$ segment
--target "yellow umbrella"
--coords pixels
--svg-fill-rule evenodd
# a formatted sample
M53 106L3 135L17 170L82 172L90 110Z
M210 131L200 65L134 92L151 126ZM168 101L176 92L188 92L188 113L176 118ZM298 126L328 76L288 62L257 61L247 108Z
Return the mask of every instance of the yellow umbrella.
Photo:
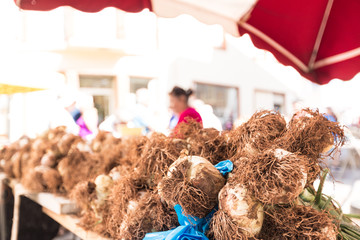
M23 93L51 89L56 89L62 85L65 81L64 75L58 72L59 66L63 58L58 54L52 53L45 53L33 51L9 51L5 50L1 52L0 61L1 70L0 89L0 94L6 94Z
M41 88L37 88L24 86L12 85L10 84L0 83L0 94L5 94L9 95L17 93L25 93L29 92L45 90L46 89Z

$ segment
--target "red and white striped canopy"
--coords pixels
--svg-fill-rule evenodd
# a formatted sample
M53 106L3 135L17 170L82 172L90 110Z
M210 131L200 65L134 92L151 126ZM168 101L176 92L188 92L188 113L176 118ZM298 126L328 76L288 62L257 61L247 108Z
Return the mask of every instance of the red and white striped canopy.
M128 12L138 12L146 8L163 17L174 17L181 14L188 14L207 24L221 24L227 32L235 36L239 36L248 33L256 47L270 51L282 64L292 66L300 72L303 76L316 83L325 84L335 78L346 80L352 79L360 70L360 0L305 0L299 1L281 0L143 0L14 0L21 9L47 11L62 6L70 6L84 12L97 12L106 7L115 7Z
M22 9L27 10L33 10L48 11L56 8L60 6L70 6L84 12L97 12L107 7L114 7L127 12L139 12L144 9L148 9L161 17L175 17L182 14L188 14L207 24L219 24L223 26L226 31L234 35L238 35L238 30L237 23L254 5L257 0L173 0L15 0L16 4Z

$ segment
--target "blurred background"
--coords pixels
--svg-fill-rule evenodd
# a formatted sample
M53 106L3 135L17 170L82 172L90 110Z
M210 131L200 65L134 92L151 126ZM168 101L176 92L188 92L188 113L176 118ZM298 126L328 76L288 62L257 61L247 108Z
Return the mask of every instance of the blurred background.
M206 25L187 15L167 19L158 17L146 10L139 13L126 13L111 7L97 13L84 13L68 7L63 7L47 12L22 11L11 1L0 1L0 29L2 33L0 40L0 56L1 82L9 82L15 85L29 85L46 90L20 94L0 95L0 135L3 140L15 140L25 134L32 137L50 127L60 124L62 120L59 111L75 102L80 109L87 104L86 96L91 96L98 115L98 125L111 116L121 121L127 122L137 114L135 105L145 105L146 123L152 130L165 132L171 116L168 111L168 93L175 84L186 89L191 88L196 92L191 102L202 115L215 114L224 130L244 121L258 109L275 109L289 117L298 107L316 107L325 113L330 106L340 122L349 126L358 126L360 113L355 104L360 98L357 93L360 83L357 79L347 82L335 80L324 86L317 85L303 78L293 68L284 66L278 63L271 53L255 48L247 36L236 38L224 33L222 27L215 25Z
M218 25L206 25L187 15L171 18L160 18L147 10L137 13L128 13L112 8L107 8L97 13L84 13L68 7L62 7L46 12L21 11L12 1L0 1L0 83L31 87L42 90L33 92L0 95L0 142L7 143L26 135L34 137L49 128L65 124L73 132L78 131L68 112L75 115L74 109L84 112L92 109L93 127L109 131L120 137L124 123L129 128L141 128L141 132L145 134L149 131L167 132L171 114L169 110L168 92L176 85L186 89L191 88L195 93L189 102L202 115L205 127L214 127L218 129L230 129L248 119L258 109L273 109L279 111L289 119L294 112L304 107L318 108L347 126L346 130L349 141L340 154L333 167L337 178L342 181L336 188L329 185L328 193L336 196L349 212L350 200L355 197L355 189L360 189L359 155L360 151L360 109L356 104L360 99L360 74L350 81L332 80L329 84L321 86L304 79L295 69L279 64L271 53L255 48L247 35L240 38L230 36Z

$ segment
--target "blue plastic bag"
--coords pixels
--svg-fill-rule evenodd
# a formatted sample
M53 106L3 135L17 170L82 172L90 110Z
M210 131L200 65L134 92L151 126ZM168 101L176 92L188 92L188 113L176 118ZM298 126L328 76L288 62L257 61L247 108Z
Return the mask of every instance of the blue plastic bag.
M178 217L178 221L181 226L169 231L161 232L150 233L146 234L144 240L177 240L181 239L192 240L209 240L204 234L209 228L210 221L213 215L216 211L216 208L204 218L200 218L184 214L182 207L178 203L174 208L176 212Z
M215 166L223 176L227 176L225 175L233 170L233 163L229 160L225 160L223 161L222 161L215 165Z
M208 240L205 234L209 227L210 222L213 215L217 210L217 207L212 210L205 218L200 218L193 216L185 215L181 206L178 203L174 208L177 214L180 226L174 229L162 232L158 232L150 233L146 234L144 240ZM233 170L233 164L230 160L226 160L219 163L215 166L220 172L224 176Z

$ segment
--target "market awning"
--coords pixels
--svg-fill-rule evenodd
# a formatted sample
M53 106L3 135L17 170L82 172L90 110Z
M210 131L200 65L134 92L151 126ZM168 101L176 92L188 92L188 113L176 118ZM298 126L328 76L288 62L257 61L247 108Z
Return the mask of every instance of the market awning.
M188 14L207 24L219 24L223 26L226 31L234 35L239 35L237 24L244 15L249 12L257 1L258 0L172 0L55 0L15 0L16 4L22 9L29 10L48 11L61 6L70 6L84 12L97 12L107 7L114 7L127 12L139 12L144 9L148 9L153 12L158 16L163 17L175 17L182 14Z
M176 0L58 0L15 0L19 7L26 10L50 10L60 6L71 6L84 12L95 12L107 7L115 7L128 12L137 12L147 8L159 16L172 17L186 13L207 24L221 24L226 31L235 36L239 36L246 33L250 35L252 40L256 47L270 51L282 64L292 66L301 74L313 82L320 84L327 84L331 79L338 78L344 80L351 80L360 70L360 1L356 0L319 0L315 1L309 0L297 1L279 0Z
M25 93L29 92L45 90L50 89L57 89L64 81L64 75L58 72L52 71L42 71L44 72L27 70L20 72L11 71L3 70L2 73L2 79L0 79L0 94L9 94L7 95L18 93Z
M64 81L64 75L56 70L62 58L54 53L21 52L23 53L15 52L8 52L4 50L0 58L1 73L0 86L0 94L7 94L22 93L50 89L57 89Z
M204 23L209 24L220 24L225 30L225 31L233 35L239 35L238 28L238 23L250 13L257 0L184 0L152 0L152 11L160 17L175 17L182 14L187 14L192 16Z
M70 6L81 11L86 12L97 12L107 7L114 7L122 10L128 12L137 12L141 11L146 8L151 9L151 0L54 0L14 0L17 5L22 9L27 10L31 10L48 11L56 8L62 6Z
M25 93L29 92L45 90L46 89L37 88L22 86L13 85L0 83L0 94L4 94L9 95L17 93Z

